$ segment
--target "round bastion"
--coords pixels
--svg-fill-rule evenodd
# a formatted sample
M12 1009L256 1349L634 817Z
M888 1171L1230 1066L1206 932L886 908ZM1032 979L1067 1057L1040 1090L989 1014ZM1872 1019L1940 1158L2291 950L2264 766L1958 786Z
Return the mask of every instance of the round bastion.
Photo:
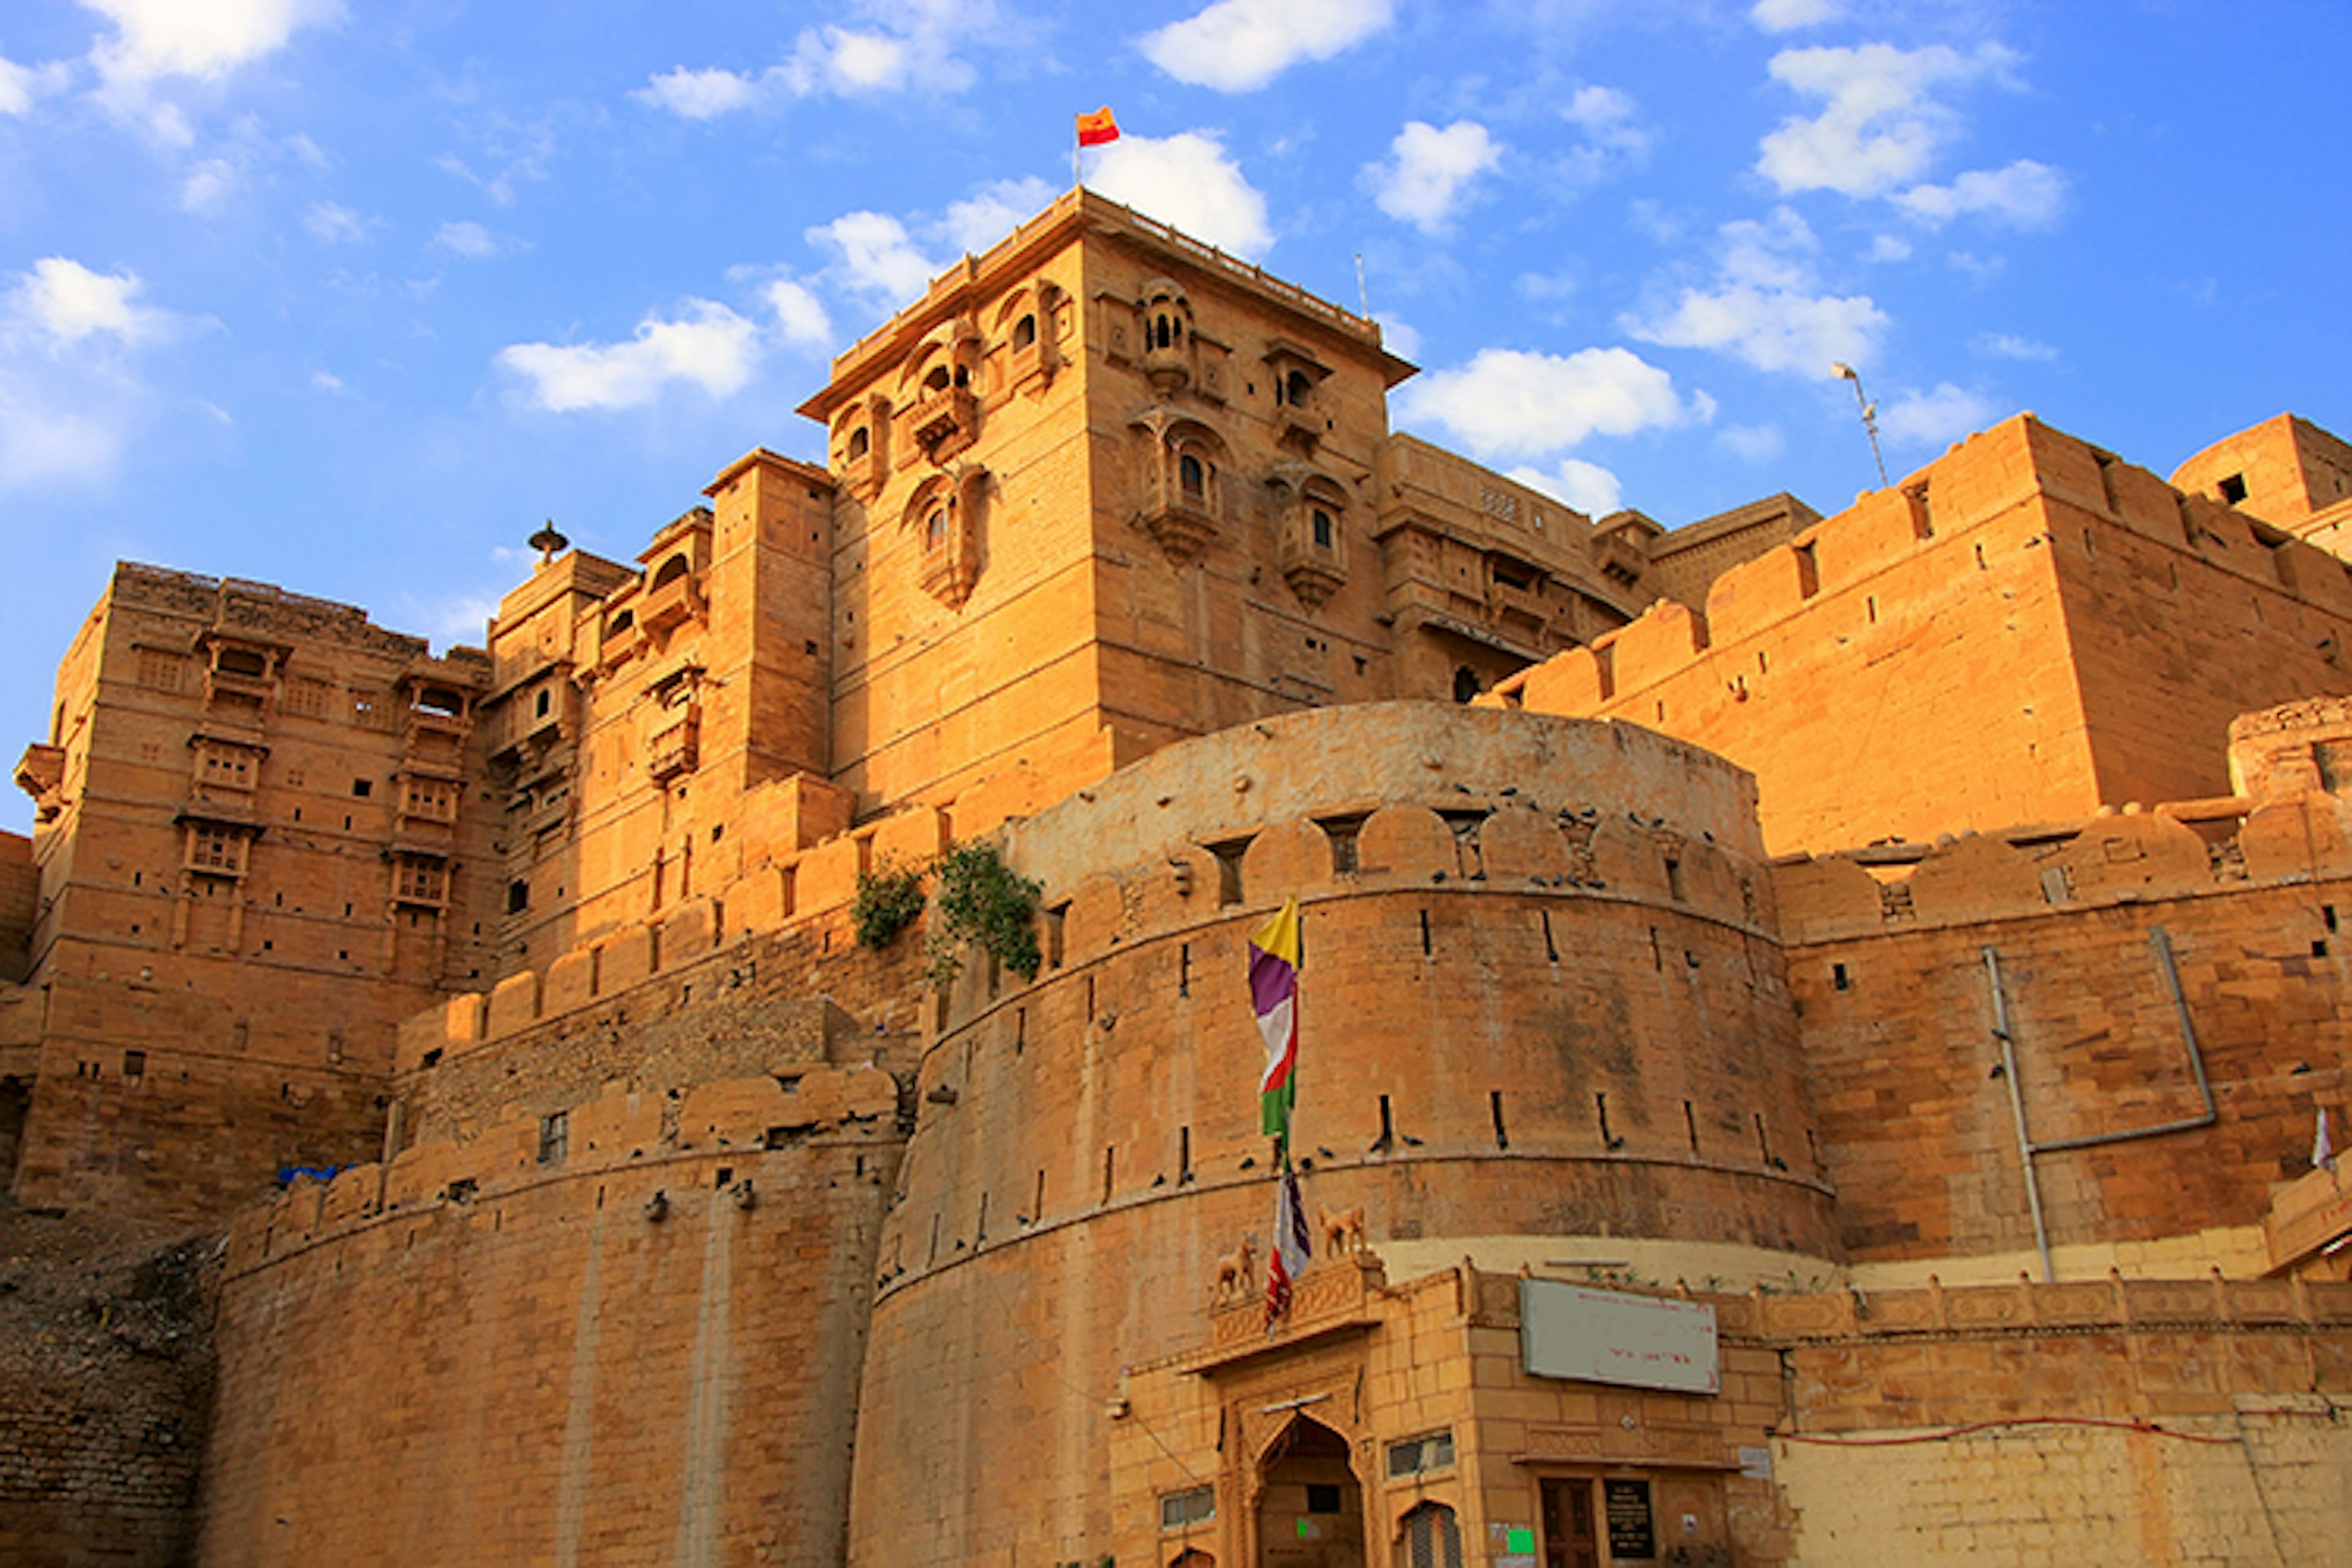
M937 1003L915 1096L919 1109L882 1232L853 1485L850 1561L948 1564L1003 1552L1042 1562L1056 1542L1106 1530L1105 1459L1121 1370L1205 1342L1221 1270L1262 1289L1275 1199L1273 1144L1259 1130L1260 1043L1244 980L1248 936L1290 897L1302 910L1301 1021L1293 1151L1318 1251L1361 1238L1396 1284L1472 1258L1484 1268L1583 1264L1590 1277L1722 1289L1818 1284L1841 1258L1773 923L1752 776L1707 751L1624 723L1403 701L1297 713L1174 745L1004 830L1006 861L1043 887L1045 967L1027 983L974 953Z

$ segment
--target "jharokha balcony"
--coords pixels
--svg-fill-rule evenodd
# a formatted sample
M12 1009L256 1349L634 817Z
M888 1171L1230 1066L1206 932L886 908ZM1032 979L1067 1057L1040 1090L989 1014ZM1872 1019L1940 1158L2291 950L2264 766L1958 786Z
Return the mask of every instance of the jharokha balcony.
M978 434L978 401L969 387L950 385L927 391L908 414L908 426L916 445L936 462L971 445Z

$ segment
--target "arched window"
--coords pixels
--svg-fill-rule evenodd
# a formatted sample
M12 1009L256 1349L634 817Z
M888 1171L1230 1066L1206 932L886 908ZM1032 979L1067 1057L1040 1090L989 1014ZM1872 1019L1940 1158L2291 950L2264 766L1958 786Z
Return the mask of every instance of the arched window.
M1328 551L1335 547L1335 524L1328 511L1319 507L1312 510L1311 523L1313 542L1317 548Z
M1026 314L1020 318L1013 329L1012 336L1012 347L1017 352L1031 348L1035 344L1037 337L1037 323L1034 314Z
M1454 1510L1442 1504L1423 1501L1410 1511L1403 1520L1404 1568L1463 1568L1463 1554L1459 1531Z
M1467 704L1479 695L1482 689L1482 684L1476 671L1466 666L1457 668L1453 681L1454 699L1456 703Z
M849 460L856 461L866 457L871 448L871 436L868 428L862 426L852 432L847 444L846 454Z
M1167 349L1172 346L1173 339L1171 318L1163 313L1155 319L1152 333L1151 346L1160 349Z
M1181 489L1187 498L1196 500L1204 500L1206 485L1206 471L1200 458L1193 454L1185 453L1179 459L1179 475Z
M922 384L926 391L934 392L947 389L950 384L949 369L940 364L932 368L925 376Z
M653 589L658 589L688 574L688 559L682 554L669 557L657 571L650 585Z
M1286 400L1293 406L1304 405L1311 395L1313 383L1305 371L1292 370L1283 383L1286 395Z
M928 514L925 521L925 548L934 550L943 547L947 542L949 531L948 511L945 506L936 506Z

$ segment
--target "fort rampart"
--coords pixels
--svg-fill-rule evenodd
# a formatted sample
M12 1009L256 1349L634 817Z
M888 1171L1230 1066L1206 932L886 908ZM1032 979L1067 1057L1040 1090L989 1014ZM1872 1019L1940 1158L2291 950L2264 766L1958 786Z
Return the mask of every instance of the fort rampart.
M1801 1011L1825 1159L1840 1190L1843 1243L1859 1271L1915 1278L1935 1258L1948 1279L1970 1258L1982 1277L2036 1268L2037 1238L2007 1071L2012 1066L2032 1142L2044 1234L2061 1274L2192 1271L2218 1259L2234 1274L2262 1273L2290 1260L2271 1256L2261 1226L2273 1185L2307 1169L2316 1110L2346 1102L2347 997L2339 923L2352 910L2352 852L2336 797L2314 795L2268 802L2216 800L2040 829L1780 863L1773 868L1790 988Z
M1246 934L1286 896L1301 898L1306 942L1297 1150L1309 1206L1363 1210L1367 1233L1405 1258L1421 1241L1442 1261L1484 1247L1508 1259L1584 1237L1685 1238L1694 1271L1788 1267L1814 1275L1837 1256L1769 917L1744 775L1703 752L1631 727L1402 703L1294 716L1171 748L1007 831L1006 858L1047 889L1047 966L1034 984L969 963L922 1061L918 1123L884 1240L858 1450L890 1459L858 1470L851 1560L956 1563L1003 1552L1057 1559L1104 1552L1115 1527L1099 1483L1119 1366L1172 1352L1201 1331L1218 1258L1248 1237L1267 1243L1269 1150L1256 1125L1257 1044L1243 981ZM921 1507L919 1493L967 1500L952 1511Z
M1706 746L1757 773L1766 841L1776 850L1821 849L2086 816L2101 805L2201 798L2226 789L2220 763L2229 721L2247 708L2352 686L2342 651L2352 636L2352 579L2344 562L2205 497L2182 495L2147 472L2021 415L1715 581L1702 613L1663 600L1630 626L1525 672L1487 700L1545 711L1627 718Z

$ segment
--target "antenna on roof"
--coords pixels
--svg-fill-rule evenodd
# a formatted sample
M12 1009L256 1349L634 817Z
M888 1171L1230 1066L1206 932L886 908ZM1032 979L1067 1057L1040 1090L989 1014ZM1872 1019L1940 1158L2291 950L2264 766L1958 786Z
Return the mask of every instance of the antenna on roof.
M1366 286L1363 256L1361 252L1357 252L1354 258L1360 296L1360 315L1367 320L1370 319L1368 292Z
M1871 446L1882 489L1890 484L1881 452L1875 420L1875 405L1866 399L1860 377L1852 366L1843 362L1835 362L1832 368L1835 375L1853 384L1860 409L1861 418Z

